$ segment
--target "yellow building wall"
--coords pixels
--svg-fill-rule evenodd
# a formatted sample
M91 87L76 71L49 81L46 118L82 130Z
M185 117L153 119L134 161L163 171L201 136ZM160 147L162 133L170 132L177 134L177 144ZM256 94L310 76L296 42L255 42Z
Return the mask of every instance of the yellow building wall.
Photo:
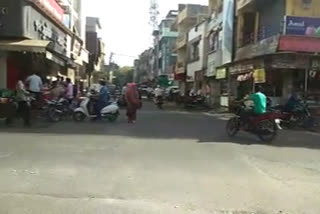
M320 0L313 0L311 5L310 8L304 8L303 5L302 0L286 0L286 15L291 16L296 16L315 17L320 17Z

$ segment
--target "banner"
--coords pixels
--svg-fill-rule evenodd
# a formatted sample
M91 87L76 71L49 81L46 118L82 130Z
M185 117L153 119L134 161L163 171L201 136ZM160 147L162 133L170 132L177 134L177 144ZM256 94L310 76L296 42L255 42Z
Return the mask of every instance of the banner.
M310 36L315 36L320 37L320 18L303 17L291 16L286 16L285 34L287 35L291 35Z
M235 5L234 0L224 0L223 3L223 29L222 48L222 64L230 63L232 60L233 39L233 35L234 15L234 9Z

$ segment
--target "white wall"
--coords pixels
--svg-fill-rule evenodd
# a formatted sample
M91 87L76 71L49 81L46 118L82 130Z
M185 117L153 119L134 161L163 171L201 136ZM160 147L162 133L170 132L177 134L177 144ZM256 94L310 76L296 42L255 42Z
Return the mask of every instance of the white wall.
M7 58L5 53L1 53L0 51L0 89L2 88L6 88L7 86Z
M188 42L190 42L200 36L202 36L199 46L199 55L200 57L198 61L193 61L195 62L188 63L187 68L187 75L191 77L193 77L188 81L193 81L195 76L195 72L203 70L204 66L204 60L205 49L204 51L205 45L205 39L206 33L205 35L206 30L207 22L204 22L199 25L198 26L191 29L188 34Z

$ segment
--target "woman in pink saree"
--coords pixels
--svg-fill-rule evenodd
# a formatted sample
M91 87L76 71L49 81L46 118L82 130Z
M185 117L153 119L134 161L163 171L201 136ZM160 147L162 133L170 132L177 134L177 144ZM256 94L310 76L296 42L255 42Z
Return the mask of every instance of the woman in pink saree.
M141 102L140 104L139 93L137 87L135 83L129 83L127 86L126 90L125 97L127 104L127 110L128 122L131 123L135 123L136 121L136 117L137 111L140 107Z

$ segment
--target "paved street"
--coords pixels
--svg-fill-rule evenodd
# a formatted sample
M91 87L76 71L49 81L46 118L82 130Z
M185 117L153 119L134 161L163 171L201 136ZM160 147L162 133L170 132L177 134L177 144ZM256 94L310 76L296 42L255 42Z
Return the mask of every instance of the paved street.
M67 122L51 125L38 125L31 129L0 127L0 214L80 214L85 213L100 214L218 214L222 213L253 214L302 214L320 214L320 135L315 133L282 131L276 142L271 145L263 145L253 136L244 133L233 139L227 138L224 129L225 117L211 116L201 113L191 113L166 110L158 111L150 104L146 104L144 109L140 112L138 124L134 125L127 124L123 112L119 121L115 124L96 122L77 123Z

